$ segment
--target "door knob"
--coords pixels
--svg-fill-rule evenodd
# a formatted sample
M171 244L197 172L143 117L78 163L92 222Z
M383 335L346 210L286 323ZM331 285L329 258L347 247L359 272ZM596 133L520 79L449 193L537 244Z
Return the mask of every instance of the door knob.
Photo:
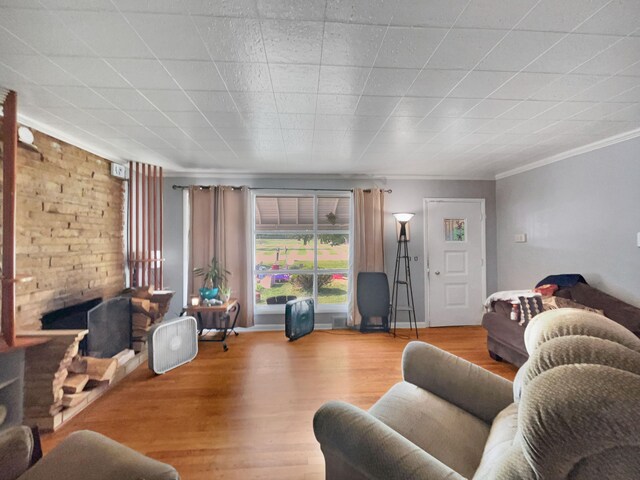
M440 271L436 271L435 274L436 275L440 275Z

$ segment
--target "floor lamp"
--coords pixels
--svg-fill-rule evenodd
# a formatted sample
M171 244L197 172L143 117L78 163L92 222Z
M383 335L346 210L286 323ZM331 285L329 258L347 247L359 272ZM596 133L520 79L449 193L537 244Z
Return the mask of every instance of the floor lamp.
M418 339L418 333L414 302L411 279L410 264L410 259L408 251L408 242L409 240L407 226L408 223L414 215L413 213L393 213L394 217L399 224L399 233L392 294L393 332L394 336L396 335L397 315L398 311L406 311L409 316L409 328L411 329L413 323L415 327L416 337ZM401 286L405 288L406 298L406 305L398 305L399 289Z

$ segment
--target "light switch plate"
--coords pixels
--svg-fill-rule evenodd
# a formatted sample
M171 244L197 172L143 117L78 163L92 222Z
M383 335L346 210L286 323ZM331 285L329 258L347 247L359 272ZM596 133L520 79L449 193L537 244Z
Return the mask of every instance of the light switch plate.
M519 233L514 235L514 241L517 243L526 243L527 241L527 237L526 233Z
M640 232L638 232L637 235L637 246L640 247Z

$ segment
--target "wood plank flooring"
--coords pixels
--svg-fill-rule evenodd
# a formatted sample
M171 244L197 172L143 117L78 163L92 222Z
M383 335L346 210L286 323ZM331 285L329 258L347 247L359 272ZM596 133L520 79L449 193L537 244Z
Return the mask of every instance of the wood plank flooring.
M74 430L90 429L104 434L158 460L173 464L185 480L219 479L324 479L324 459L312 431L312 415L323 402L334 399L340 399L367 409L389 388L401 379L401 352L409 340L382 334L363 334L346 331L317 331L294 342L287 342L283 332L252 332L229 338L229 352L223 352L220 343L200 343L198 357L191 363L158 377L143 366L57 432L42 437L45 453ZM491 360L486 351L486 332L480 327L451 327L420 330L420 340L429 342L512 380L516 367Z

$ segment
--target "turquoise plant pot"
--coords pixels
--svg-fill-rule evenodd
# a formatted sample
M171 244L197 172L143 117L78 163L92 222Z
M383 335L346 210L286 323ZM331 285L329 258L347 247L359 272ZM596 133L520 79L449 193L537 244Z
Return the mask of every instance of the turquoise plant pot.
M211 300L217 297L219 289L220 288L215 288L209 289L202 287L204 288L200 288L199 292L202 299Z

